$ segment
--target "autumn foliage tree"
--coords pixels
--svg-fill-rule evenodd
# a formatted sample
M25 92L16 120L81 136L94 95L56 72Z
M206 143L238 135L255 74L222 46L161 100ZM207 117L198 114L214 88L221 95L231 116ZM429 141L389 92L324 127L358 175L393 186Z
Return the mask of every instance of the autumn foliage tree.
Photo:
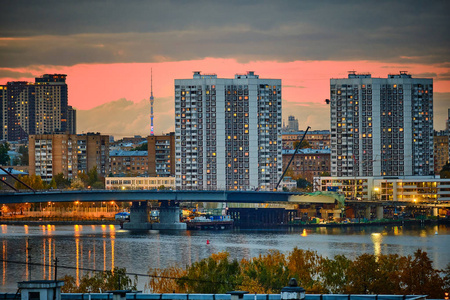
M284 254L274 250L267 253L251 259L244 259L239 263L235 260L231 261L228 253L222 252L188 266L185 270L175 267L164 270L157 270L152 273L155 277L151 279L149 285L155 293L179 292L198 293L221 293L232 290L243 290L252 293L278 293L287 285L290 278L296 278L300 286L306 289L307 293L324 294L328 293L341 294L405 294L426 295L430 298L443 298L444 290L450 288L450 263L444 271L435 270L425 251L418 250L411 256L362 254L353 261L342 255L338 255L333 258L325 258L313 251L295 248L291 253Z
M59 279L64 281L61 291L64 293L89 293L93 292L95 293L113 290L129 290L136 291L137 281L136 276L133 281L126 273L126 269L116 267L112 270L85 274L79 281L78 285L76 284L76 280L73 276L67 275Z

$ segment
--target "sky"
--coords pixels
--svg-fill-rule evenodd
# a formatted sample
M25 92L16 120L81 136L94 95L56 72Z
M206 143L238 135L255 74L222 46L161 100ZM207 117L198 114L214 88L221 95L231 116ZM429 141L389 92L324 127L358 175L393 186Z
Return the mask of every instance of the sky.
M174 79L192 78L192 72L213 73L223 78L231 78L252 70L262 78L282 78L283 120L292 115L299 119L300 130L310 126L313 130L330 129L329 109L324 100L329 98L329 78L346 78L349 71L372 74L372 77L385 77L389 74L406 71L414 77L434 78L434 127L438 130L444 129L450 102L450 1L382 1L303 1L297 0L275 1L213 1L209 0L175 1L94 1L52 1L0 0L0 84L18 80L33 82L35 77L48 73L68 74L69 104L77 109L77 132L99 132L117 137L138 135L147 136L150 132L150 106L149 102L151 78L153 72L154 118L155 135L174 131Z

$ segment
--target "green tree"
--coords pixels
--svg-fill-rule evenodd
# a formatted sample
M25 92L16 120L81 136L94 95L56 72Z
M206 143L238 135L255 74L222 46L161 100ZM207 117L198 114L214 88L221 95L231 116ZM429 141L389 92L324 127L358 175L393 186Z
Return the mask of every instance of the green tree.
M323 287L324 285L327 289L326 293L330 293L335 294L342 293L346 289L347 281L347 273L351 263L351 261L343 255L336 255L333 259L323 258L321 262L320 271Z
M209 257L193 264L187 268L186 275L177 280L177 284L181 286L185 285L187 289L186 292L191 293L223 294L231 290L236 290L242 281L240 275L240 266L237 260L230 261L228 252L222 252L217 254L213 254Z
M312 186L312 184L310 182L303 178L299 178L298 180L297 178L297 187L302 189L306 189Z
M89 273L84 275L80 280L79 286L77 288L75 284L75 279L71 276L67 275L60 279L64 281L64 285L61 290L64 293L75 293L104 292L110 290L131 290L136 291L137 281L137 277L135 277L133 281L126 273L126 268L120 268L116 267L112 270L102 272L98 272L91 274Z
M300 145L299 149L311 148L310 144L307 140L303 140ZM296 149L297 145L301 142L299 141L295 141L293 144L293 149Z
M443 167L440 172L440 174L439 172L441 178L450 178L450 162L448 161Z
M28 147L26 146L20 146L18 150L18 152L21 156L20 157L20 165L23 166L28 166L29 164L29 156Z
M52 180L54 180L56 187L56 188L60 189L64 189L69 187L71 183L70 180L65 178L63 173L60 173L53 176Z
M0 165L9 165L10 163L10 158L8 154L9 149L10 151L10 147L9 143L5 142L0 144Z

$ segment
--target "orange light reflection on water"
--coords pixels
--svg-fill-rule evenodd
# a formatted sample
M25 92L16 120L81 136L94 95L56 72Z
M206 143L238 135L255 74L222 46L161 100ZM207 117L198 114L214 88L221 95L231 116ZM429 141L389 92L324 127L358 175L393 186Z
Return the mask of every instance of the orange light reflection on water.
M3 224L2 223L1 228L2 234L6 234L7 232L7 225Z
M307 232L306 229L303 229L302 234L301 232L301 236L306 237L307 236Z
M29 229L28 225L24 225L24 230L25 234L29 234Z
M29 240L27 237L26 242L26 270L25 272L26 280L29 280ZM27 226L26 224L25 226Z
M2 245L3 263L3 269L2 284L5 285L6 281L6 277L7 261L6 263L7 257L7 244L6 240L4 240L2 241ZM3 228L3 225L2 226Z
M112 272L114 270L115 260L115 253L114 255L115 249L115 229L114 225L110 225L109 228L110 228L111 246L111 268Z
M51 266L52 258L52 240L53 239L49 238L48 243L48 255L49 267L48 274L49 272L48 279L50 280L52 277L52 268L49 266Z

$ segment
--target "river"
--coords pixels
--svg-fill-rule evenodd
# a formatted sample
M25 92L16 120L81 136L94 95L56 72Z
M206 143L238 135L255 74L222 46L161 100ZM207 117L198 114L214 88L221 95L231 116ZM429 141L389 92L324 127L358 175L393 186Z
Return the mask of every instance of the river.
M27 280L54 279L53 260L58 257L58 277L68 274L80 277L87 271L82 269L109 270L115 267L126 267L128 272L146 274L149 268L165 268L172 265L185 266L221 251L229 251L231 258L249 259L274 249L286 253L295 248L315 250L321 255L331 257L342 253L352 259L363 253L411 255L418 249L426 250L436 269L443 269L450 261L450 225L433 225L345 227L329 228L322 227L301 229L253 230L242 230L163 232L153 231L136 233L123 230L114 225L77 225L73 226L59 225L33 226L1 225L0 246L2 250L1 285L0 292L17 292L17 282ZM147 279L139 277L138 289L143 290ZM74 269L67 269L62 266L70 266Z

